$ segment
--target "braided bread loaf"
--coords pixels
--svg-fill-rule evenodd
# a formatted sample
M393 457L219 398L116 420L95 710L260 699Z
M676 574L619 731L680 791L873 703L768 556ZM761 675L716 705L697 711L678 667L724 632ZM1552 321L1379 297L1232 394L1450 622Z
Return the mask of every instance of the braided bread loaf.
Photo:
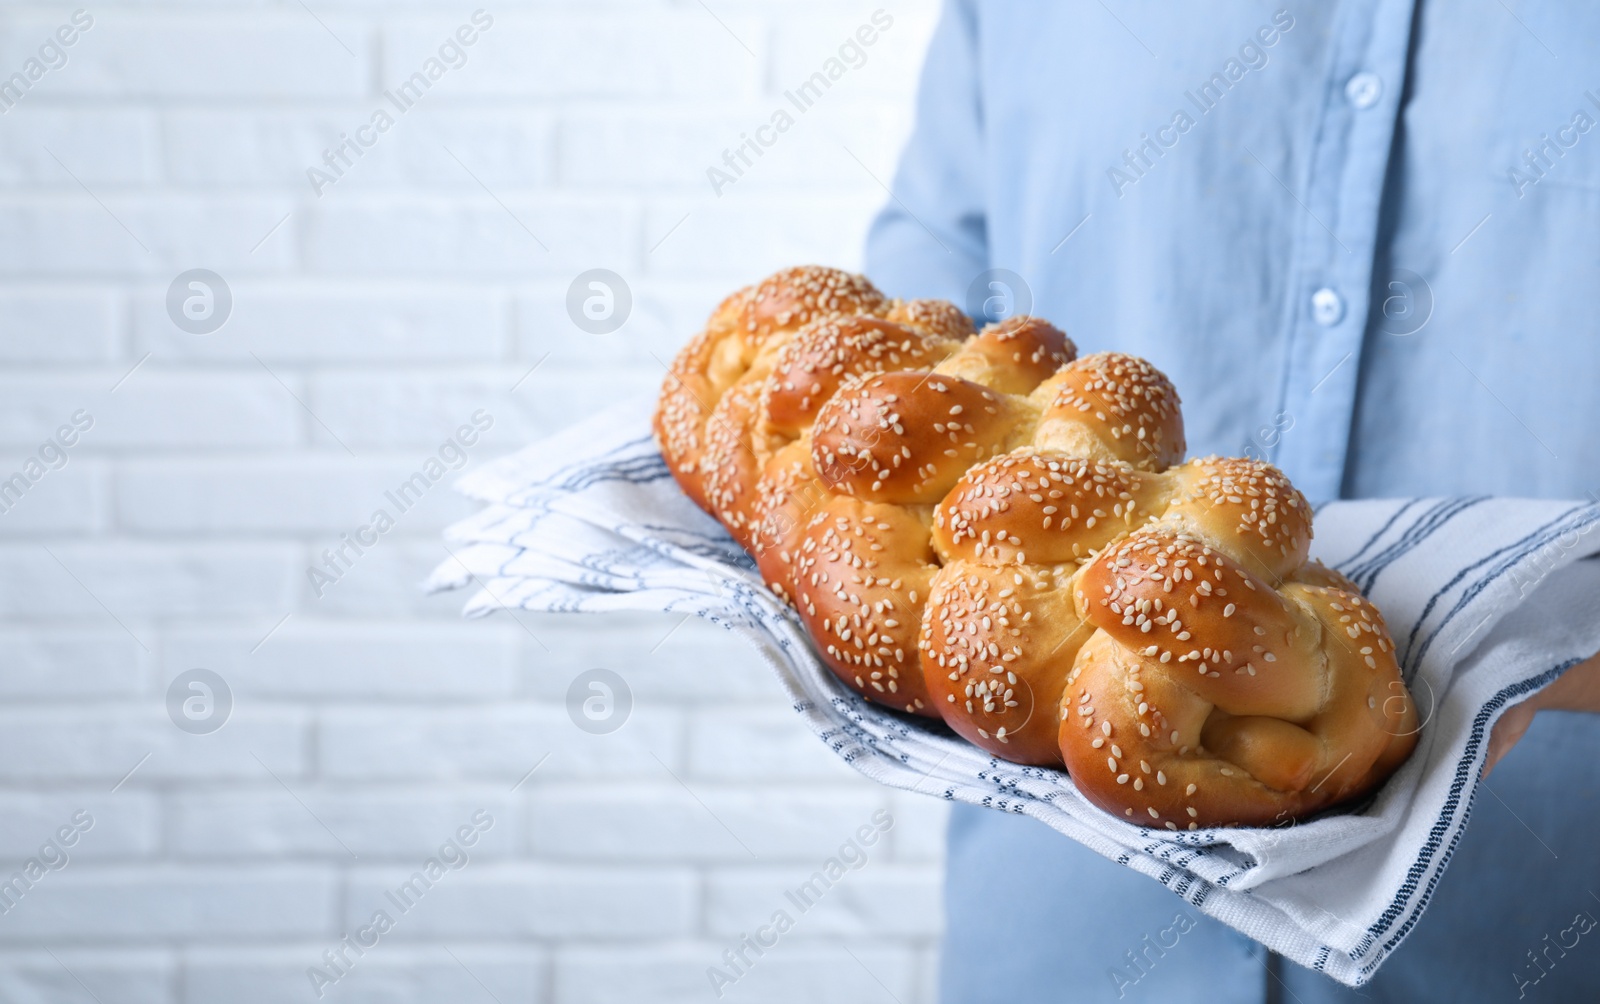
M1187 462L1178 395L1165 376L1141 359L1109 352L1081 357L1065 334L1038 318L1017 317L975 333L965 315L948 302L888 300L862 277L818 267L783 271L728 298L670 367L654 423L664 457L685 491L753 554L770 588L796 608L829 668L860 695L910 714L939 718L973 744L1016 763L1066 767L1087 799L1132 822L1171 829L1279 823L1358 796L1380 784L1411 753L1418 726L1382 617L1350 581L1307 557L1312 528L1308 503L1273 466L1250 460L1211 457Z

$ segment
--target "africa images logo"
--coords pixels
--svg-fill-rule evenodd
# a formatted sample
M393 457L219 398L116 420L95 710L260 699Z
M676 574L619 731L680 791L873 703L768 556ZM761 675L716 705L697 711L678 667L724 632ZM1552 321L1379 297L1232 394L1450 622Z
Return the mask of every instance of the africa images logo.
M869 23L862 24L837 47L836 54L826 58L819 69L783 95L794 112L781 105L772 111L767 122L753 128L754 136L741 132L740 143L723 151L722 166L710 165L705 172L714 194L720 198L724 190L743 177L747 169L797 123L797 117L810 111L825 93L851 70L858 70L869 61L866 48L874 44L882 34L892 27L895 18L886 11L880 8L871 14Z
M471 863L470 850L495 825L495 819L487 810L477 809L468 822L463 822L409 877L383 892L385 903L374 911L368 924L358 927L354 933L345 932L334 945L322 953L322 966L308 966L306 973L311 991L319 999L351 972L368 951L374 949L402 918L411 912L431 889L438 885L452 872L459 872Z
M1295 19L1287 9L1281 9L1273 15L1271 24L1262 25L1238 47L1237 56L1228 58L1220 69L1192 90L1185 90L1183 96L1201 116L1207 116L1248 73L1265 69L1270 60L1267 51L1295 26ZM1127 188L1140 180L1153 169L1157 161L1178 144L1181 137L1200 122L1181 105L1170 115L1170 122L1156 129L1154 139L1147 133L1141 133L1141 142L1124 151L1122 166L1108 168L1107 177L1118 197L1122 199Z
M469 449L478 443L480 435L493 427L495 418L482 408L473 411L469 423L463 423L410 476L393 489L384 492L384 498L394 507L394 514L384 507L376 508L367 522L340 534L340 545L322 550L323 566L307 566L306 575L315 598L321 599L329 586L340 581L353 567L355 562L397 525L398 519L417 505L436 483L443 479L447 470L459 470L469 462Z
M469 59L466 49L474 45L494 25L494 18L481 8L471 14L471 23L461 25L437 47L436 54L426 57L419 68L391 90L384 90L383 95L394 109L393 113L382 105L374 109L368 122L356 127L353 136L340 132L341 142L323 151L322 167L308 166L306 173L315 194L321 199L326 190L342 179L348 170L396 124L398 117L408 114L429 90L451 70L459 70L466 66Z
M37 54L26 59L20 70L0 80L0 114L7 114L47 73L65 68L69 60L66 49L72 46L94 26L94 18L83 9L78 9L71 14L70 23L61 24L38 48Z
M0 514L9 513L30 489L50 472L64 468L70 461L69 450L78 444L80 436L94 427L94 417L85 409L78 409L38 449L34 455L27 458L18 470L7 477L0 473Z

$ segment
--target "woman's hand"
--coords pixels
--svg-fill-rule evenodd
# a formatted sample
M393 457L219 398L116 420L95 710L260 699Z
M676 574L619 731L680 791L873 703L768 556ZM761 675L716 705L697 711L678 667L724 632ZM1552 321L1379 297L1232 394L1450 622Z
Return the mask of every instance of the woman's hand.
M1522 738L1537 712L1543 710L1563 710L1600 712L1600 655L1596 655L1568 670L1543 690L1506 710L1496 723L1491 733L1483 777L1487 777L1494 766Z

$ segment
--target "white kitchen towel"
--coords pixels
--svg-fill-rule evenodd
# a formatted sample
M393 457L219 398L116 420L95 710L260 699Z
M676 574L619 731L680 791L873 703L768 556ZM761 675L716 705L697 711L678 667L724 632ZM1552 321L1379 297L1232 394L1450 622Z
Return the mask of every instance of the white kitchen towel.
M1415 754L1373 798L1289 827L1169 832L1136 827L1088 803L1063 771L1013 765L966 744L943 727L868 704L840 684L819 661L794 613L772 596L737 543L679 491L649 434L647 403L621 407L465 476L457 488L489 506L447 531L451 556L429 581L435 589L479 585L466 610L474 617L507 607L546 611L660 610L692 613L744 634L786 687L795 710L832 750L867 777L890 786L1034 817L1107 857L1160 881L1197 908L1294 960L1354 987L1366 982L1414 926L1451 855L1473 805L1490 729L1501 711L1600 648L1600 561L1581 561L1600 550L1600 507L1590 503L1477 497L1328 503L1317 512L1313 555L1349 575L1382 610L1395 637L1402 667L1425 723Z

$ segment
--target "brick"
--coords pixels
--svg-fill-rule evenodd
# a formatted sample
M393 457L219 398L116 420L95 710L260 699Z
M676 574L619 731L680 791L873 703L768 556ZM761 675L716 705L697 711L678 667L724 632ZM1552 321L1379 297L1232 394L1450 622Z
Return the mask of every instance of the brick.
M439 619L459 619L468 594L460 591L426 593L420 588L434 568L450 556L438 539L415 540L400 538L369 550L353 567L325 590L320 598L313 597L312 588L301 570L302 607L327 617L396 617L412 621L418 618ZM520 630L508 624L508 628L517 639L533 644ZM476 631L493 630L488 622L474 625ZM530 622L533 614L518 614ZM308 550L307 565L315 554Z
M12 238L0 244L0 265L8 274L145 277L160 284L161 291L180 273L194 267L207 267L229 280L240 275L281 272L295 264L294 245L278 236L263 243L263 239L295 206L288 197L257 197L243 194L211 198L151 193L88 195L74 186L59 193L0 197L0 229Z
M30 104L44 97L90 96L104 98L148 97L271 98L360 96L371 69L365 32L358 24L330 15L321 19L356 54L352 57L317 21L300 11L279 13L263 11L228 16L186 11L182 16L159 16L140 10L95 9L93 26L68 49L69 64L46 75L21 101ZM19 65L64 19L31 19L11 22L0 46L0 66Z
M737 184L724 189L722 198L656 199L647 208L643 225L645 246L660 245L646 257L646 268L652 275L691 278L734 272L753 280L799 261L816 261L847 269L857 268L861 249L871 218L888 196L863 174L863 183L830 198L808 195L769 196ZM760 227L749 226L752 218L763 220Z
M474 790L410 786L385 790L304 784L294 786L293 798L271 779L247 791L225 790L186 793L174 797L169 808L169 828L172 852L191 858L320 857L351 865L350 851L364 863L387 859L423 860L454 835L459 825L470 825L477 810L488 811L493 822L466 851L473 861L507 857L517 843L513 796L502 786Z
M579 614L525 615L549 651L523 636L521 667L523 692L543 700L563 701L572 677L585 669L606 667L623 676L636 700L656 702L717 702L757 700L783 704L786 699L777 681L745 639L738 634L690 615L631 613Z
M694 713L690 720L689 772L693 777L722 781L744 780L764 784L779 779L856 779L860 776L822 742L787 704L774 701L768 707L752 708L715 707Z
M114 625L102 630L78 625L57 627L34 625L0 630L0 651L6 654L0 665L0 696L15 699L42 698L61 701L104 700L141 694L149 658L140 649L137 642Z
M616 332L601 334L582 331L573 323L567 309L568 282L546 283L516 298L514 313L518 355L529 365L547 355L545 365L560 368L635 366L653 372L657 381L664 378L666 366L686 342L703 327L712 310L732 290L743 284L749 277L740 273L731 274L719 283L702 282L662 284L633 272L620 273L632 296L632 308L626 321Z
M917 1004L937 1004L939 997L940 962L939 958L938 941L918 947L914 961L914 975L916 990L909 1000Z
M301 453L249 459L143 460L124 464L118 473L115 496L118 525L131 531L199 535L239 533L303 533L311 535L314 553L344 545L338 534L350 534L372 521L377 510L387 512L395 524L369 547L375 551L404 535L434 537L443 527L470 514L479 507L438 483L419 499L408 493L404 512L387 494L406 482L428 458L426 454L378 456L365 450L355 460L334 445L334 452ZM351 550L357 564L366 558ZM459 469L446 477L459 477Z
M0 482L80 406L97 419L78 447L0 519L0 829L0 879L80 805L97 818L64 871L50 873L0 925L0 1001L90 1000L46 946L102 1001L250 1004L307 997L306 971L389 883L406 878L464 813L486 805L497 820L464 871L452 873L328 994L346 1002L707 1000L706 967L878 807L897 820L866 866L800 919L793 936L730 989L748 1000L933 1000L945 801L868 784L810 734L769 669L741 636L695 619L641 613L580 617L521 611L470 624L456 619L472 588L427 597L417 585L448 554L439 529L478 506L452 492L453 470L317 599L304 572L480 407L494 415L465 472L623 399L652 400L671 357L728 292L795 261L852 266L908 128L911 90L935 0L891 7L896 26L719 199L705 173L871 12L842 3L645 0L517 0L454 69L319 198L306 173L471 12L357 0L163 6L107 0L93 30L6 116L0 169L0 397ZM165 717L164 692L177 672L202 666L223 674L236 701L231 721L209 737L183 734ZM602 666L623 674L633 695L632 718L613 736L584 735L568 718L565 695L576 674ZM235 296L228 323L210 336L181 332L164 310L172 277L196 266L220 272ZM632 316L613 334L583 333L566 313L572 278L597 266L621 273L633 293ZM65 17L34 6L0 29L0 75Z
M0 480L12 486L5 496L5 509L0 514L0 536L23 535L88 534L102 529L107 519L107 508L109 472L106 465L92 460L74 459L69 456L66 465L58 469L51 469L36 482L31 482L22 497L14 496L15 477L27 478L22 472L27 457L14 461L10 469L0 468ZM37 447L26 456L38 457Z
M36 1004L83 999L85 993L103 1001L116 1001L120 1004L170 1004L169 990L176 966L173 957L164 950L112 950L99 947L92 949L53 948L54 958L50 952L14 951L0 952L0 999L18 1004Z
M392 1004L396 1002L443 1002L493 1000L523 1004L543 1004L548 965L541 950L520 945L427 947L385 948L382 940L363 955L347 952L354 963L332 987L322 987L325 999L336 999L343 1004ZM278 1004L286 1000L315 999L307 969L324 965L321 954L333 945L332 941L266 949L198 949L185 955L182 1004Z
M239 447L289 446L295 443L304 411L283 384L259 368L232 373L183 373L159 370L147 363L136 370L113 393L111 389L132 367L98 370L95 376L0 375L0 442L33 448L50 436L79 409L89 412L94 424L82 432L71 453L129 448Z
M848 947L780 942L760 957L747 953L754 963L733 984L720 987L727 998L775 1004L805 1004L816 1001L910 1001L915 981L915 961L911 952L901 948L852 940ZM712 941L677 946L618 949L582 946L559 950L556 960L554 1000L560 1004L626 1004L647 999L654 1004L697 1004L717 995L707 970L716 967L733 979L733 972L723 960L723 953L733 945Z
M838 58L851 68L818 99L818 105L838 98L866 94L909 97L914 91L923 58L935 19L932 4L920 2L896 7L888 12L894 20L888 29L878 32L875 43L861 47L866 59L849 52L841 53L840 49L864 25L870 25L870 9L858 8L828 12L823 16L784 17L774 26L772 53L767 75L767 86L777 92L792 90L821 70L828 59Z
M449 432L482 408L495 422L470 452L474 463L519 449L532 441L566 427L630 395L652 396L659 391L660 371L636 369L566 371L531 363L492 370L481 369L422 372L327 374L312 378L309 406L356 451L369 447L435 447ZM316 429L317 438L326 437L324 430Z
M251 354L269 363L398 363L422 361L490 361L500 358L505 349L508 309L499 296L476 289L397 289L376 283L357 286L319 287L243 281L230 284L235 306L226 326L211 336L194 336L173 325L165 309L165 288L151 288L134 303L135 356L151 350L165 360L229 360L260 371Z
M9 142L0 151L0 181L11 185L59 188L80 193L79 182L97 192L100 186L130 186L148 184L156 179L157 150L155 116L132 109L67 108L35 102L32 92L5 116ZM48 87L48 77L38 87ZM71 174L61 169L64 162Z
M420 104L381 133L369 128L375 108L395 109L381 98L329 108L251 111L184 110L167 112L163 118L164 156L170 179L188 186L268 185L314 195L317 189L308 176L309 167L332 173L324 154L352 139L361 155L345 154L354 161L322 196L402 186L442 186L453 190L475 184L451 153L469 164L473 173L494 190L539 187L549 182L551 130L548 114L512 107L492 112L433 103L444 95L432 91ZM370 146L360 145L369 137L375 140Z
M431 709L393 708L355 708L324 711L319 722L319 764L323 776L350 779L407 778L498 778L514 784L548 754L531 785L553 778L627 776L650 769L661 770L654 756L677 769L677 750L682 725L676 716L635 706L627 723L608 736L580 733L563 707L498 704L485 706Z
M652 191L667 188L715 198L717 192L827 188L876 188L860 162L887 182L906 138L904 117L894 106L848 100L847 96L830 94L804 112L784 97L769 97L714 113L677 109L575 110L560 118L558 174L562 183L577 187L648 186ZM733 185L713 183L712 167L733 177ZM846 79L840 89L849 91L853 82Z
M53 791L38 793L11 791L0 793L0 860L10 867L39 853L42 845L53 840L74 862L134 857L156 853L160 843L158 805L154 795L125 789L112 793L102 786L69 791L53 785ZM66 846L57 832L64 825L77 829L74 845Z
M841 859L846 872L830 885L813 877L826 861L821 858L813 865L796 869L740 868L720 869L711 875L706 884L706 930L715 938L732 941L770 921L774 911L783 910L795 921L791 936L808 938L827 937L849 938L936 937L942 930L941 871L936 867L896 866L880 860L886 847L881 843L865 848L866 862L853 870Z
M337 884L332 870L300 866L183 868L166 865L109 868L85 864L46 874L0 922L0 943L25 944L74 939L137 943L179 938L189 941L212 942L329 935L333 930Z
M741 134L767 123L776 106L770 98L759 98L749 102L712 108L642 107L623 105L579 105L562 115L557 124L558 147L557 171L560 182L574 187L635 186L694 188L697 195L706 185L705 167L717 163L723 149L742 143Z
M0 560L13 574L0 579L0 615L15 617L70 617L88 619L98 628L115 626L114 617L126 623L137 618L243 614L278 617L289 610L291 582L304 571L296 565L294 550L287 546L230 543L205 546L120 541L112 543L55 543L48 546L54 557L40 544L0 544ZM150 631L128 623L129 630L148 648Z
M683 935L689 930L694 912L695 880L687 870L614 867L595 869L485 863L473 863L448 872L417 898L407 894L411 906L404 913L386 895L411 879L412 871L400 869L359 869L349 877L344 923L347 928L369 924L376 910L386 910L395 924L390 936L400 941L422 938L638 938Z
M672 96L723 98L754 93L764 43L759 20L725 16L726 30L701 8L617 18L598 12L590 16L551 15L495 15L495 23L469 51L468 65L448 73L421 100L428 103L436 94L458 100L475 96L575 97ZM382 46L383 87L392 87L420 66L461 20L436 18L385 31ZM730 29L754 54L729 35Z
M448 276L483 276L574 275L592 266L623 267L632 259L635 237L632 211L616 199L527 197L508 193L484 194L463 170L460 194L450 198L417 196L400 200L355 195L324 198L309 210L304 221L307 263L321 274ZM458 152L470 169L474 161L470 153Z
M0 291L0 360L7 362L89 363L109 360L113 351L114 297L108 290L76 287L42 287Z
M661 783L574 790L566 787L536 790L529 798L530 850L537 856L606 860L691 861L821 860L883 804L880 793L870 787L750 788L691 782L687 791L658 767Z
M241 709L236 704L228 722L217 732L199 736L183 733L167 718L164 706L158 709L145 704L132 708L88 706L77 708L13 708L0 713L0 777L20 782L90 779L105 781L108 789L129 774L122 790L137 791L150 782L163 780L238 778L272 783L267 765L283 780L304 774L306 721L302 715L288 711Z
M496 630L480 624L448 624L424 626L310 620L296 617L285 623L266 644L252 652L259 635L235 630L185 630L168 633L161 650L167 678L197 665L223 674L240 700L339 699L379 702L396 699L493 699L512 695L515 642L506 628Z

